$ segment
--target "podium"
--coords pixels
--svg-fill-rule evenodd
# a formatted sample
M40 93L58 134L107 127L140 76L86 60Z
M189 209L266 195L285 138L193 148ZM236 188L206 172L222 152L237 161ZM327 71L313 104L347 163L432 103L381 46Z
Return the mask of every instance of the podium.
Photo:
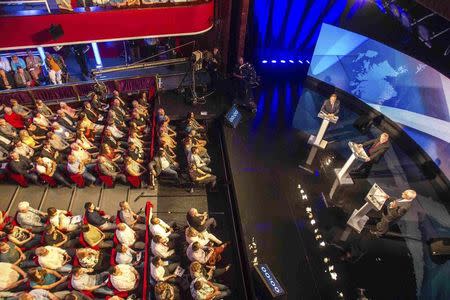
M348 220L346 224L355 230L360 234L369 218L366 214L373 209L380 211L385 203L387 194L375 183L369 191L365 198L366 203L358 210L354 210L350 218Z
M348 174L348 171L350 167L354 162L354 161L358 159L359 160L365 162L369 160L369 157L365 151L362 147L358 147L358 144L349 141L348 145L352 152L352 154L346 162L342 168L340 168L334 169L334 171L338 180L340 184L353 184L353 180L351 178Z
M325 113L321 111L320 111L318 115L318 117L322 119L322 123L316 137L314 134L309 137L308 144L310 144L319 148L323 149L327 146L328 142L322 139L330 123L336 124L339 118L336 116L330 117Z

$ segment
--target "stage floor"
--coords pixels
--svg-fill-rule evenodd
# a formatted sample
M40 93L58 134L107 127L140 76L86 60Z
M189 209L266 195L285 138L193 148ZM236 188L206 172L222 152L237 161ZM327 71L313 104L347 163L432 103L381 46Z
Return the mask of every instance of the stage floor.
M326 150L318 152L309 171L298 167L305 164L310 147L307 143L310 132L317 132L320 122L308 129L301 129L309 116L317 114L317 110L309 111L313 107L299 101L301 93L310 93L320 103L327 97L302 88L298 81L267 84L258 92L258 112L254 116L244 112L244 121L235 129L224 127L224 138L229 161L246 245L255 238L258 251L257 255L259 263L266 263L287 291L286 299L337 299L342 291L345 299L355 299L360 288L371 299L449 299L448 283L450 268L448 262L432 261L426 240L434 236L449 236L450 222L447 199L440 198L413 159L406 156L395 141L380 163L373 168L369 179L356 179L354 185L341 186L334 195L332 200L324 201L322 195L328 195L334 180L333 168L342 167L350 153L347 144L349 140L361 142L373 138L381 132L375 128L365 136L351 125L357 116L347 107L341 108L341 119L337 125L331 127L325 137L330 142ZM413 188L419 193L413 206L401 220L391 227L389 236L378 238L369 232L380 216L379 212L372 212L365 229L359 234L354 231L345 239L342 235L346 228L346 222L353 211L365 203L364 198L375 181L390 195L399 196L404 189ZM306 211L309 207L313 210L314 226ZM332 280L329 269L332 265L338 280ZM302 199L299 185L308 198ZM351 256L343 261L344 252L349 252ZM253 254L248 251L248 257L252 258Z

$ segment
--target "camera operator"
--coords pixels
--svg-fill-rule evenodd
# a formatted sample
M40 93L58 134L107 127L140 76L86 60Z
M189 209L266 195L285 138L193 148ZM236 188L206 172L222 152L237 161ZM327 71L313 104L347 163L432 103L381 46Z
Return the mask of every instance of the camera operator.
M208 70L211 80L211 85L213 88L217 88L217 84L221 78L222 58L221 54L218 48L214 47L212 52L212 56L208 59Z

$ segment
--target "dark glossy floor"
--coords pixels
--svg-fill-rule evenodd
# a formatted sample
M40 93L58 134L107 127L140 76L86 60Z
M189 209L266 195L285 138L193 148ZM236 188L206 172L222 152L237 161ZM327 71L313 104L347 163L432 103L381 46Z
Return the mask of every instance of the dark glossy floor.
M310 171L297 167L305 162L310 148L307 144L308 135L318 130L320 123L316 116L325 97L302 87L298 78L294 80L276 82L268 80L257 94L258 110L255 116L244 111L244 119L236 129L224 127L224 134L245 241L247 245L255 238L258 250L257 256L259 263L267 263L288 293L285 299L338 299L341 291L346 299L356 299L361 288L369 299L450 299L450 263L446 260L437 261L431 258L427 240L432 237L450 237L450 220L448 212L448 198L438 196L433 187L413 160L405 155L395 141L380 163L373 168L369 178L356 180L355 184L340 187L327 204L320 195L329 193L334 179L333 168L342 166L350 154L347 141L365 141L378 135L380 131L373 127L367 135L361 134L352 124L358 116L347 107L341 109L341 119L337 125L330 127L325 137L330 143L325 151L318 151ZM399 196L404 189L413 187L419 194L413 206L401 220L391 226L389 235L379 238L371 234L368 229L375 224L380 216L377 212L368 214L371 218L361 234L353 232L346 238L341 238L352 210L364 205L364 197L375 181L389 194ZM311 207L315 224L311 226L311 220L305 211ZM336 280L332 280L329 269L332 265L337 275ZM299 184L308 198L302 199ZM351 256L342 261L344 252L349 252ZM247 251L248 257L253 258L251 251ZM329 159L330 164L323 163Z

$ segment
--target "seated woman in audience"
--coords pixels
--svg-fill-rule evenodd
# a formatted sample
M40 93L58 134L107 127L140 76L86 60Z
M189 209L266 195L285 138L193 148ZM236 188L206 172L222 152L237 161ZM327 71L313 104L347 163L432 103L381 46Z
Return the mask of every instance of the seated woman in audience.
M71 107L66 103L65 102L61 102L59 103L60 107L60 110L64 111L64 113L71 117L73 119L78 119L78 114L77 110Z
M68 233L67 235L63 233L59 230L55 228L52 224L47 224L43 233L43 238L46 245L52 246L59 247L64 249L75 248L79 245L78 240L78 236L77 235L75 239L74 233Z
M115 289L120 292L126 292L131 291L136 289L139 283L139 278L140 278L139 274L133 266L125 264L118 264L112 268L110 278L111 283L114 288Z
M79 291L90 291L98 294L107 295L113 295L112 290L106 286L107 284L107 280L109 276L109 272L104 272L97 274L90 275L88 269L78 267L74 267L71 278L71 284L73 288Z
M72 266L70 263L74 254L74 249L62 249L57 247L51 246L45 246L43 247L38 247L35 251L37 258L39 266L48 269L56 270L60 272L67 273L72 270Z
M194 242L187 247L186 252L188 259L192 262L196 261L202 264L206 264L211 266L215 266L217 262L221 261L221 254L224 250L227 245L226 243L222 244L221 246L215 247L202 246L199 242Z
M207 143L207 141L201 138L197 132L196 130L191 130L187 136L191 138L194 145L197 146L205 147Z
M193 146L190 153L187 158L189 164L194 163L198 170L199 169L203 171L203 172L210 173L212 172L211 168L208 167L209 162L210 164L210 159L208 158L202 158L200 154L199 150L197 147Z
M20 247L23 247L27 249L31 248L40 244L41 240L41 236L32 233L27 230L22 228L18 226L15 226L11 224L7 224L4 228L3 230L7 235L8 240L12 242L16 245Z
M231 290L227 286L209 281L203 278L197 278L192 281L190 287L191 295L194 300L215 299L221 299L230 295L231 295Z
M47 157L37 157L35 167L37 173L41 175L42 174L46 175L54 179L58 183L63 185L63 186L71 188L71 184L66 180L62 173L58 170L57 165L57 163L53 160Z
M127 225L124 223L119 223L115 232L116 237L119 242L120 243L129 247L131 247L135 249L139 249L141 250L145 248L145 244L139 240L143 239L143 237L142 233L146 233L142 231L137 232L132 229ZM137 234L140 233L142 234Z
M80 215L73 216L69 216L67 211L63 210L56 209L55 207L50 207L47 209L47 213L49 220L50 224L56 227L57 229L69 232L75 231L81 228L82 224L82 216Z
M132 176L140 176L146 172L146 168L144 167L140 164L132 159L131 157L127 156L125 159L125 169L128 174Z
M59 124L72 132L76 131L77 121L78 120L73 119L62 110L58 110L57 113L55 120Z
M41 147L42 145L37 142L34 138L30 136L27 130L21 130L19 133L20 141L33 149L37 149Z
M167 282L163 282L159 281L155 286L154 291L155 299L158 300L179 300L180 298L180 293L179 288L175 285L171 284Z
M122 151L118 149L114 149L112 148L107 144L102 144L100 154L111 161L118 163L122 163L123 162Z
M16 216L16 220L19 225L23 228L28 229L35 233L40 232L44 229L44 221L47 217L46 213L44 213L29 206L29 202L23 201L18 203L18 211Z
M50 122L47 117L42 114L38 112L39 113L36 113L32 120L35 125L42 129L47 130L50 128Z
M12 126L17 129L21 129L25 128L24 119L23 117L13 112L11 108L9 107L5 107L4 110L4 117L3 115L4 120Z
M120 208L119 215L119 217L120 221L126 224L135 230L145 230L146 228L145 222L145 218L143 215L139 215L142 210L137 213L134 212L127 201L122 201L118 203Z
M177 142L171 137L167 134L168 133L163 132L161 133L160 134L159 140L160 144L163 142L165 142L166 143L168 147L175 149L177 145Z
M102 272L107 270L110 266L110 255L105 251L100 251L90 248L81 248L76 250L76 256L79 262L80 266L87 269L91 269L96 272Z
M200 133L206 132L205 131L205 127L200 124L195 118L195 116L193 112L189 112L191 113L188 113L185 123L185 131L187 134L194 130Z
M96 246L102 249L107 248L111 248L113 247L113 243L111 239L113 238L114 234L110 232L104 232L95 226L88 224L86 224L81 227L84 241L91 247L96 247Z
M168 158L172 160L172 162L175 162L177 157L175 151L174 153L173 149L168 146L165 140L162 140L160 144L160 148L163 149L166 154Z
M135 100L132 102L133 111L136 110L139 114L140 115L146 117L144 116L148 116L148 111L147 107L140 104L139 101Z
M194 242L198 242L203 246L214 243L220 246L223 242L213 235L206 230L200 233L197 230L192 227L187 227L185 231L186 243L190 244Z
M139 259L138 254L142 252L138 252L127 246L122 244L119 244L116 248L116 254L115 258L114 258L117 264L127 264L135 266L139 266L142 262L142 260L143 259ZM142 258L142 254L140 254L141 258Z
M58 151L63 152L71 151L70 150L70 145L67 141L63 139L59 136L52 132L48 132L47 136L48 138L49 144L50 142L51 147Z
M164 123L160 126L159 131L160 135L164 133L165 134L166 134L172 138L176 137L177 135L177 133L166 124Z
M210 159L206 148L202 147L203 146L196 145L193 143L193 139L189 137L187 137L183 140L184 150L187 157L190 155L192 147L196 146L199 156L204 159Z
M98 148L85 136L83 131L77 131L76 134L77 139L76 139L75 143L77 144L83 149L91 153L93 153L98 152Z
M11 108L13 112L23 117L23 118L27 118L30 117L31 113L31 110L28 108L22 105L20 105L16 99L10 99Z
M119 140L125 138L125 133L120 130L117 127L114 121L112 120L108 120L107 123L107 128L111 133L114 138Z
M189 174L191 179L194 183L205 184L210 184L210 189L214 189L216 185L216 176L209 173L207 173L196 167L195 163L191 163L190 166L189 170Z
M14 243L10 242L1 241L0 244L0 262L5 263L10 263L16 265L18 265L27 258L20 248L15 245Z
M41 267L36 267L38 268L33 268L28 270L29 285L32 289L39 289L57 291L61 291L67 289L67 280L68 276L63 276L56 271L48 269L45 269Z
M79 117L78 130L80 129L84 129L86 135L86 131L88 130L94 133L95 134L100 134L103 130L104 129L104 125L97 124L90 121L84 113L80 113Z
M144 142L139 138L137 132L135 131L131 131L128 140L129 143L133 143L137 147L140 149L145 150L144 146Z
M87 151L85 150L77 144L75 143L70 144L71 152L70 154L74 156L77 160L87 166L91 163L92 163L92 158L91 154ZM91 166L87 167L90 168L90 167Z
M153 255L161 257L164 261L178 261L181 259L180 258L177 254L176 256L174 248L175 245L174 241L170 241L168 238L157 235L155 235L152 239L150 247Z
M8 263L0 262L0 292L6 291L10 291L24 284L27 280L27 274L19 267L15 265ZM19 278L22 277L22 279Z
M156 282L163 281L176 284L179 282L178 277L174 272L180 264L178 263L168 263L163 261L160 257L156 256L152 259L152 261L150 267L151 276Z
M42 128L37 127L35 124L31 123L30 123L27 128L27 131L29 135L30 136L37 142L41 142L45 140L47 138L46 133L47 135L47 131L42 129Z
M53 122L51 127L53 132L64 140L68 141L69 142L73 141L75 138L75 134L68 129L62 126L58 123L57 122Z
M19 154L20 155L30 159L34 154L34 150L30 147L19 140L15 143L14 152Z
M197 278L204 278L207 280L211 280L215 278L219 277L229 270L231 266L229 265L224 268L208 267L208 269L203 265L196 261L192 262L189 269L191 278L193 280Z
M38 99L35 103L36 109L37 112L43 115L47 118L52 118L54 117L54 113L53 112L43 101Z

